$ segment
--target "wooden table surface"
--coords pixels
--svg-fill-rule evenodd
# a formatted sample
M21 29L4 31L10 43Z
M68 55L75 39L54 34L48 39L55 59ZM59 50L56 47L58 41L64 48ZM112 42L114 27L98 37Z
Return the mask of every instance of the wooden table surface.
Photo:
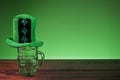
M91 60L86 60L82 59L84 60L45 60L45 61L44 65L40 67L38 71L35 75L36 76L30 77L24 77L19 75L18 68L18 64L16 60L0 60L0 80L120 80L120 61L119 59L115 60L93 60L95 59Z

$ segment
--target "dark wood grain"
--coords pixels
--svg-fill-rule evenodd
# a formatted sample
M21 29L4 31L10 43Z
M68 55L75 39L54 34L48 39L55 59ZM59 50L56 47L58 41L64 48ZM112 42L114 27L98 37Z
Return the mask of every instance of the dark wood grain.
M43 66L41 66L35 75L36 76L30 77L24 77L19 75L18 68L18 64L16 60L0 60L0 80L120 80L120 60L45 60L45 62Z

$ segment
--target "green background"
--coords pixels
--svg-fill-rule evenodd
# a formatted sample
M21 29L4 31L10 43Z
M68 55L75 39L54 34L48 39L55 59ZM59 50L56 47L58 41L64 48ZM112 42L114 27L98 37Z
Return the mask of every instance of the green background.
M38 49L44 52L46 56L46 59L120 59L120 0L0 0L0 59L16 59L17 55L17 50L18 49L9 47L5 42L6 38L12 37L12 20L16 15L25 13L31 15L35 17L37 21L36 28L36 39L39 40L44 41L44 45Z

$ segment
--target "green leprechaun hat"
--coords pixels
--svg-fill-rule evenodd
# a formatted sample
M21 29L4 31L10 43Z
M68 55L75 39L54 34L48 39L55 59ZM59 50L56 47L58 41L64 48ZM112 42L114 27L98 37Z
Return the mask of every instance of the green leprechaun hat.
M43 45L43 42L41 41L36 41L35 34L35 25L36 21L34 17L30 15L26 14L22 14L15 16L13 19L13 38L8 38L7 37L6 42L9 46L17 48L18 47L30 46L31 47L39 47Z

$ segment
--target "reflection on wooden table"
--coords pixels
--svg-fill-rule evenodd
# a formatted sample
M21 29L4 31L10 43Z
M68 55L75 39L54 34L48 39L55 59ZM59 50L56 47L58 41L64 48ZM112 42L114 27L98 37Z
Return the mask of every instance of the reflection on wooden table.
M0 60L0 80L120 80L120 60L45 60L45 64L42 66L40 68L35 75L36 76L30 77L24 77L19 75L18 68L18 64L16 60Z

